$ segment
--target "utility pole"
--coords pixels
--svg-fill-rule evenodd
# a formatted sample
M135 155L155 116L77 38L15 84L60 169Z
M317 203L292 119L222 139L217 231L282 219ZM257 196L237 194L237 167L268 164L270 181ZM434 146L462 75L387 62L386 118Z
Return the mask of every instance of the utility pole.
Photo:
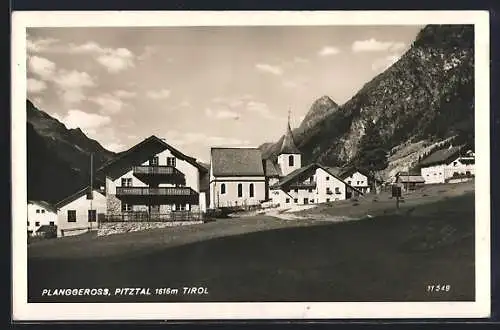
M90 212L92 216L93 207L92 203L93 199L93 152L91 152L90 155L90 196ZM92 229L92 221L90 221L90 232ZM96 217L97 219L97 214Z

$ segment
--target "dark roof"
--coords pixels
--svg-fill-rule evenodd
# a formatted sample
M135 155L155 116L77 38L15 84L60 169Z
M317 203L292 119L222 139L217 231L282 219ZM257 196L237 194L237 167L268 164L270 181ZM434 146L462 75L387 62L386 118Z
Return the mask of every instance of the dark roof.
M289 123L288 122L287 129L287 130L282 143L280 151L280 154L300 154L300 152L296 146L293 136L291 128Z
M282 174L280 167L270 159L266 159L264 160L265 164L265 175L268 177L280 177Z
M343 170L339 167L325 166L326 170L327 168L329 172L336 175L337 176L341 177L341 175L343 172Z
M167 143L163 140L153 135L152 135L129 149L121 153L115 158L105 164L98 169L96 174L103 174L113 179L116 179L125 173L133 166L139 165L148 160L151 156L159 153L167 149L176 157L185 161L196 167L201 171L207 172L207 168L197 162L195 158L187 156Z
M35 204L48 210L54 212L56 212L56 208L51 204L45 201L37 200L30 200L29 199L28 204Z
M424 167L429 166L449 163L452 159L458 156L461 150L461 146L456 146L454 147L438 150L434 152L422 160L419 164L420 167Z
M80 190L56 203L54 205L56 209L59 209L64 206L70 203L84 195L88 193L90 189L90 186L86 186ZM94 192L98 192L104 195L105 195L105 192L101 191L98 187L100 186L104 186L104 183L100 182L96 182L96 184L93 190Z
M308 165L295 170L290 173L286 176L282 178L279 182L275 184L272 188L280 188L286 186L300 178L302 174L308 173L310 170L314 170L318 168L321 168L334 177L343 182L347 186L352 189L362 194L362 192L347 183L332 170L338 169L334 167L327 167L322 165L318 163L312 163Z
M211 164L214 177L215 176L264 176L264 169L261 151L256 148L211 148Z

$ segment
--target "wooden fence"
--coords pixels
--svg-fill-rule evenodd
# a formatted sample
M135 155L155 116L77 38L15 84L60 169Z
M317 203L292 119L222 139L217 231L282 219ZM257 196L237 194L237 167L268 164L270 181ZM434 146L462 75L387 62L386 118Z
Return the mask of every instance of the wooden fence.
M184 211L175 211L171 212L162 214L158 213L138 212L129 212L125 213L108 215L103 219L102 219L101 223L118 222L165 222L188 221L200 221L204 219L204 215L202 212Z

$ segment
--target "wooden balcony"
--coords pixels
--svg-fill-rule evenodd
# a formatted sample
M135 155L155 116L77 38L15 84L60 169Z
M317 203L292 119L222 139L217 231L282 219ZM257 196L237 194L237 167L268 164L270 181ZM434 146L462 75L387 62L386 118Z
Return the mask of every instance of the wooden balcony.
M172 166L141 166L133 166L133 175L143 182L149 185L156 185L161 183L165 183L183 185L186 183L185 176L183 173L176 168Z
M142 204L146 205L151 204L165 204L183 202L193 204L198 204L198 198L199 194L190 187L116 187L116 196L123 201L132 204Z

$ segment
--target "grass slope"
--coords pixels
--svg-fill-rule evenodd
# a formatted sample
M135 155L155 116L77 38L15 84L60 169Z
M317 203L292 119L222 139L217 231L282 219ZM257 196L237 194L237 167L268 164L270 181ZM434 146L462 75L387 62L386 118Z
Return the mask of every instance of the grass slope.
M240 218L185 228L170 228L147 232L101 237L83 236L36 243L28 249L29 302L70 301L116 302L120 301L366 301L474 300L474 193L467 193L461 196L446 198L440 201L420 206L418 212L380 215L372 219L333 224L322 221L286 221L263 217ZM159 287L180 288L184 286L204 286L208 288L208 295L133 296L129 297L40 297L42 288ZM451 285L451 291L443 293L428 293L427 285Z

